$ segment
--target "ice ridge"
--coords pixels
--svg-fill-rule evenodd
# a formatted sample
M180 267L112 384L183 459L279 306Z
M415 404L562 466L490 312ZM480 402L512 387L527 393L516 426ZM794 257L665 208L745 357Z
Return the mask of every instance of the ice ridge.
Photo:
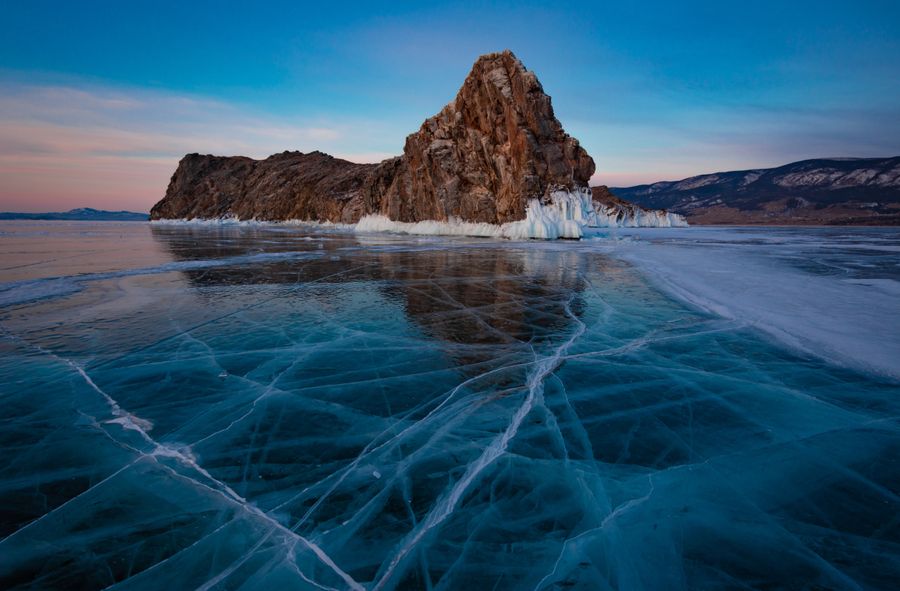
M688 225L682 216L664 211L623 208L594 202L589 188L577 188L570 191L566 190L554 191L547 200L531 199L526 207L526 219L500 225L496 224L467 222L454 218L444 221L397 222L383 215L364 216L355 227L356 232L388 232L417 235L453 235L504 238L514 240L541 239L552 240L561 238L578 239L582 237L586 228L629 227L683 227Z

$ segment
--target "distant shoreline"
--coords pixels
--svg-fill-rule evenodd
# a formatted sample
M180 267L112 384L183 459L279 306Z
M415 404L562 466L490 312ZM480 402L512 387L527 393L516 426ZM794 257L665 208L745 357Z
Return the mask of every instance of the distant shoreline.
M38 212L34 213L12 212L0 212L0 220L48 221L149 221L149 213L123 211L115 211L99 210L91 208L77 208L64 212Z
M884 224L814 224L802 223L792 224L782 223L765 224L759 223L710 224L696 223L691 224L687 229L694 228L750 229L771 228L857 228L889 229L898 228L898 225ZM151 223L150 219L75 219L47 218L14 218L4 217L0 213L0 222L81 222L85 223L102 222L139 223ZM605 229L631 229L667 231L672 228L662 228L642 227L640 228L601 228ZM285 226L276 221L258 223L262 226L270 225L277 226ZM199 220L195 225L200 226L210 226ZM184 223L190 226L190 221Z

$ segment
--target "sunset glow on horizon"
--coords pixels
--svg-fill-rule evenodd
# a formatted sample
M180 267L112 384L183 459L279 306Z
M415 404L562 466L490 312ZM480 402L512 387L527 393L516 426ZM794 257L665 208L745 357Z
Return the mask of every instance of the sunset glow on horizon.
M262 157L286 150L321 151L356 162L376 162L402 152L405 137L453 98L477 55L510 47L541 80L566 131L579 139L598 165L592 183L625 186L719 171L770 167L805 158L894 156L900 153L900 80L895 57L900 51L900 9L893 3L875 2L763 3L749 11L703 2L682 3L646 2L639 7L571 5L564 8L536 3L449 4L371 3L310 8L288 3L247 13L236 4L203 5L93 3L91 7L39 2L8 6L0 53L0 210L31 212L93 207L100 209L146 211L161 198L181 156L193 152Z

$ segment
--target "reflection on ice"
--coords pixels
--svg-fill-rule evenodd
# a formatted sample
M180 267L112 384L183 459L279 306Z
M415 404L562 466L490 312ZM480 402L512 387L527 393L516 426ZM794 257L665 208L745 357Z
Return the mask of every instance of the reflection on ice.
M1 309L0 588L67 588L585 589L888 588L900 577L900 439L897 382L836 367L777 346L748 329L745 322L696 311L666 296L619 256L635 244L516 245L474 240L303 233L294 228L152 228L152 239L165 260L118 269L93 269L73 279L80 290L54 299L30 299Z

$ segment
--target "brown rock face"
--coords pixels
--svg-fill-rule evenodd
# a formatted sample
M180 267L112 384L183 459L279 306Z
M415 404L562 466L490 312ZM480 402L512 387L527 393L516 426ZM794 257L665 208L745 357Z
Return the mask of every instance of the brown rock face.
M245 157L220 157L208 155L190 154L182 159L170 182L165 198L151 209L151 219L186 219L231 217L272 221L287 219L345 221L344 214L358 218L361 214L360 192L376 165L372 164L356 164L321 153L284 152L262 160L255 160Z
M452 216L466 221L500 223L524 219L526 199L546 196L552 189L586 187L594 169L594 162L576 140L566 134L554 114L550 99L535 76L509 51L479 57L455 99L436 115L426 120L418 131L407 138L402 158L392 183L370 208L398 221L445 220Z
M174 174L164 199L151 210L151 219L235 217L242 219L278 220L295 219L355 223L362 215L378 213L397 221L441 220L456 217L465 221L499 223L524 219L527 199L547 197L552 190L586 187L595 167L591 158L574 138L567 135L553 113L552 103L535 76L509 51L479 57L454 101L424 123L418 131L407 137L403 155L375 165L355 164L318 153L286 152L258 161L243 157L185 156Z

